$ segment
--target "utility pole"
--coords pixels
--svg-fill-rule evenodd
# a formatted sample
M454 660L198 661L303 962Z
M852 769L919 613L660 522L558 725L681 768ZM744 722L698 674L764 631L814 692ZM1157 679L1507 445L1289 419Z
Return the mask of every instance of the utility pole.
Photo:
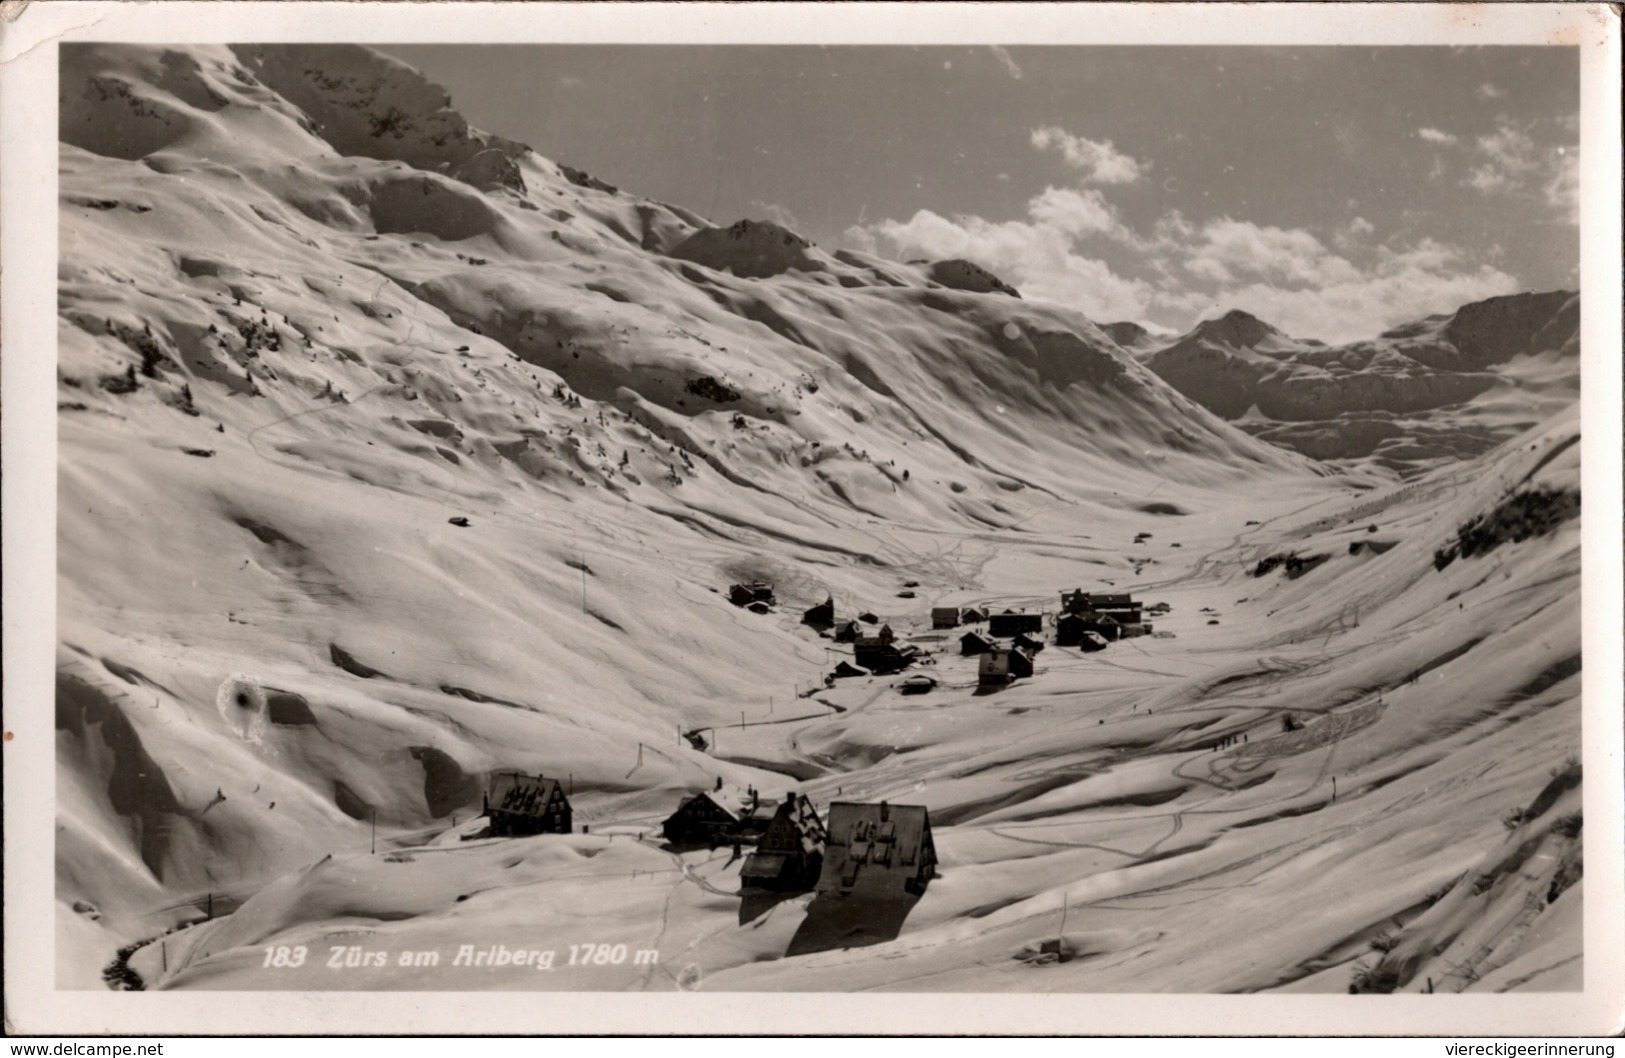
M206 921L212 921L212 891L206 895Z
M371 807L371 821L370 855L375 855L376 851L376 807Z

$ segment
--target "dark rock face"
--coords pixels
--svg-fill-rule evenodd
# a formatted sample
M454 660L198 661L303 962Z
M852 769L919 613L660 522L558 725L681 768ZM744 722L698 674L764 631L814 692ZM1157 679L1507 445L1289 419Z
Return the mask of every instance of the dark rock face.
M522 192L525 186L516 161L530 151L525 145L474 130L453 106L445 90L409 67L362 46L344 44L238 45L232 50L253 77L302 110L314 124L314 131L342 154L402 161L417 169L433 171L443 168L455 179L485 191L503 187Z
M744 219L726 228L705 228L684 239L670 251L670 256L703 265L721 271L730 271L739 278L769 278L794 269L804 272L823 271L823 265L807 253L812 243L795 233L772 222Z
M1541 294L1522 294L1488 299L1461 307L1444 329L1444 336L1460 353L1468 368L1479 369L1504 362L1522 353L1536 353L1561 346L1578 331L1579 296L1562 290Z
M1017 298L1021 296L1017 290L992 273L969 261L961 259L951 259L934 262L927 268L928 279L950 288L975 293L997 293Z

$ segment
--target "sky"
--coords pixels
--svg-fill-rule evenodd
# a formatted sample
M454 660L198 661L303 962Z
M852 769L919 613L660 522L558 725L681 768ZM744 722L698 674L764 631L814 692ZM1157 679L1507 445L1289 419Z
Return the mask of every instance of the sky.
M443 85L467 120L640 195L683 206L724 225L745 217L781 222L828 250L846 247L896 259L967 257L1033 296L1068 304L1100 322L1131 320L1174 332L1238 307L1299 336L1342 342L1491 295L1578 287L1577 193L1579 70L1577 49L1561 47L895 46L405 45L381 47Z

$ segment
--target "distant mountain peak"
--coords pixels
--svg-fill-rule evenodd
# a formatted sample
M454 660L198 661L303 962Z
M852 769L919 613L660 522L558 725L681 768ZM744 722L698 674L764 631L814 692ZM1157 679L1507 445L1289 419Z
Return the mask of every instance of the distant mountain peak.
M1132 344L1145 338L1149 333L1145 327L1132 321L1121 321L1112 323L1102 324L1100 328L1120 344Z
M1192 333L1237 348L1250 348L1271 337L1285 337L1284 332L1241 309L1233 309L1216 319L1205 320L1198 324Z

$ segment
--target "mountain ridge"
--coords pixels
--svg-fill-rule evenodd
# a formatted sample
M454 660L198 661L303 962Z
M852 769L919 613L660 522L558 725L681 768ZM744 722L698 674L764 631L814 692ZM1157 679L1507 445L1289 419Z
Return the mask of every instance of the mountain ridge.
M1532 426L1578 392L1578 295L1568 290L1492 297L1387 330L1377 337L1333 346L1293 338L1240 310L1200 323L1188 333L1142 357L1148 368L1208 409L1262 437L1319 459L1375 459L1406 474L1483 452ZM1533 372L1527 362L1546 355L1552 362ZM1520 389L1531 395L1519 403L1508 396Z

